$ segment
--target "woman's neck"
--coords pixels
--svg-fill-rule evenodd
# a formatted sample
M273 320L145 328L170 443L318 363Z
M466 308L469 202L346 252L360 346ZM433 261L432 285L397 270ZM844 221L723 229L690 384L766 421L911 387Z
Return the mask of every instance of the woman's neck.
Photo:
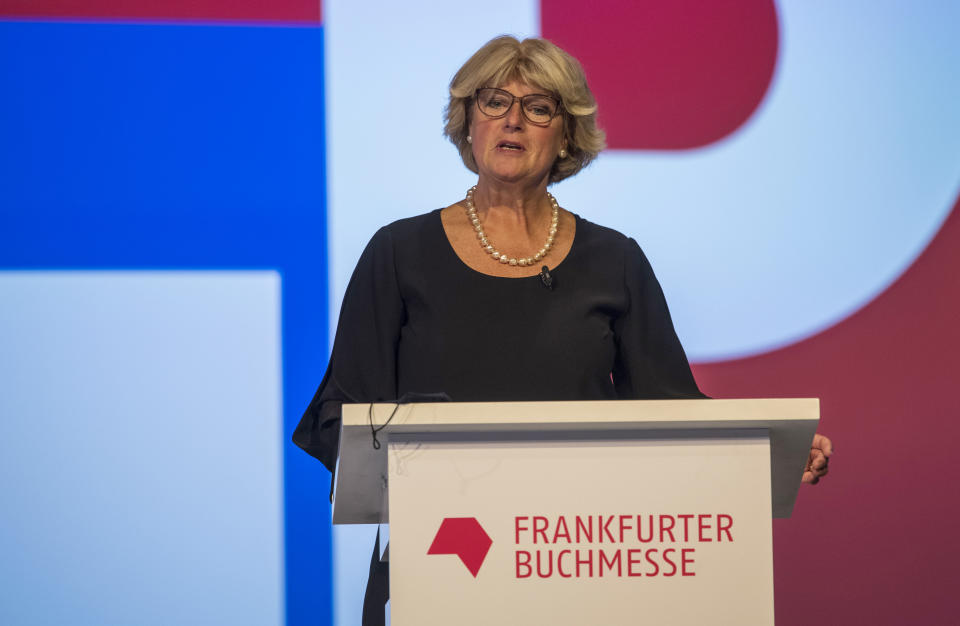
M478 184L473 196L473 201L479 215L486 221L494 220L501 223L512 224L514 228L533 229L551 212L552 207L547 195L546 180L535 186L527 186L504 184L491 184L481 180Z

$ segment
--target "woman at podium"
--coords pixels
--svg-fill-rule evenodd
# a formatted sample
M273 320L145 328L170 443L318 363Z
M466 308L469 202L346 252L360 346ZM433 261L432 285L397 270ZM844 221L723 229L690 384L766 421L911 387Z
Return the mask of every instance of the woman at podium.
M413 394L442 394L454 401L511 401L702 398L672 324L662 290L642 250L632 238L596 224L566 208L548 190L548 186L578 173L604 148L604 133L596 125L597 106L579 62L546 39L519 40L505 35L488 42L462 66L451 81L444 130L466 167L477 175L476 184L448 206L386 225L373 236L357 264L344 297L329 367L295 434L293 440L333 472L337 454L341 403L393 402ZM402 117L405 107L429 106L429 102L407 101L396 104L390 114ZM812 479L826 472L826 457L818 458Z

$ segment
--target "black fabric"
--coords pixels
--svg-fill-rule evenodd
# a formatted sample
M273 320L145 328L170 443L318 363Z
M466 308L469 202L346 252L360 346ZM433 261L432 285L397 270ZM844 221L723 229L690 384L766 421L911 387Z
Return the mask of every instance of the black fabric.
M546 289L539 276L503 279L479 273L462 263L448 243L438 211L402 220L380 229L364 250L346 291L328 370L294 434L293 441L333 471L337 454L341 402L393 401L407 393L445 393L454 401L509 401L702 398L675 332L661 289L644 254L633 239L577 217L574 244L564 261L550 269L554 288Z
M341 403L393 401L406 394L444 393L454 401L515 401L702 398L672 324L663 293L644 254L633 239L577 217L574 244L564 261L549 270L553 286L547 289L539 275L523 278L492 277L471 269L459 259L447 240L438 211L399 221L379 230L364 250L344 296L333 350L326 374L294 433L293 441L333 471L337 459ZM370 575L364 605L364 624L381 623L388 590L388 574L377 545L371 558Z
M368 583L365 593L361 622L361 626L384 626L386 617L385 605L389 597L389 571L388 564L380 560L380 531L378 526L375 543L369 568Z

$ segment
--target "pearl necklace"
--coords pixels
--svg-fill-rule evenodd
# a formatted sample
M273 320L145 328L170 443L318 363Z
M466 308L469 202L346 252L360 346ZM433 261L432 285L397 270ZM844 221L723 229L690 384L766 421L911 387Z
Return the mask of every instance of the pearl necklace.
M558 229L559 213L559 207L555 198L548 191L547 194L552 206L551 226L545 244L537 253L530 257L520 258L511 258L499 252L488 238L485 232L473 202L473 196L476 190L476 185L467 190L465 202L467 215L474 227L481 247L495 260L503 264L508 264L512 266L530 266L546 257L551 249Z

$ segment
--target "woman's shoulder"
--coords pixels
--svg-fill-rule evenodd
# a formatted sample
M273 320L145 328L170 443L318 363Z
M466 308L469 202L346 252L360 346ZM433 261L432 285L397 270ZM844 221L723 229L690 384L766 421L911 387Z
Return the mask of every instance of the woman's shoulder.
M585 266L607 268L607 273L624 276L626 280L639 277L645 280L653 275L651 264L641 247L633 237L615 229L594 223L577 215L577 235L575 246L577 253L577 261Z
M371 243L385 240L393 242L404 242L412 238L416 239L433 233L440 223L440 208L425 213L396 220L379 228L372 238Z
M589 250L591 254L611 254L621 258L626 254L635 254L639 249L637 242L630 236L612 228L594 223L574 213L576 219L577 239L576 244L578 248Z
M398 219L386 225L382 228L400 231L415 230L423 228L433 224L439 219L439 214L443 210L439 208L421 214Z
M399 219L378 228L369 240L366 246L366 251L387 250L396 248L403 249L413 245L422 245L436 236L436 230L440 226L439 209L422 214Z
M590 221L577 214L574 214L577 224L577 230L578 234L584 234L585 238L600 241L607 243L614 243L623 244L629 242L631 238L617 230Z

